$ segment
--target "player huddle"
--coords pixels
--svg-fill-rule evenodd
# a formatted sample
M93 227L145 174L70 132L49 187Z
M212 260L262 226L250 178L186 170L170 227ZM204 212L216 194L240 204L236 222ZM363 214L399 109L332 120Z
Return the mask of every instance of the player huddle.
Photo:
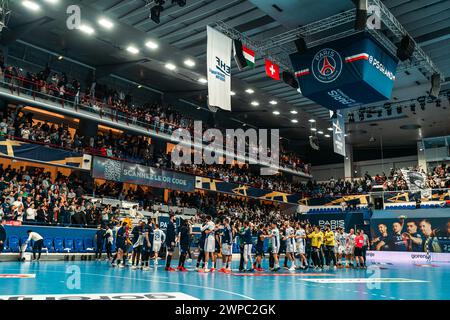
M215 272L231 273L233 249L234 244L238 244L240 256L239 271L244 272L263 271L262 263L268 253L269 265L269 270L275 272L283 268L290 271L303 270L308 268L321 269L352 267L366 268L365 254L369 247L369 239L361 229L356 232L352 228L348 234L341 227L334 231L327 224L322 229L304 222L286 221L279 223L275 222L255 226L249 221L236 220L233 224L229 217L214 221L211 216L205 216L200 228L198 243L198 254L196 266L199 272ZM171 215L165 233L150 218L147 222L142 221L130 230L129 225L124 222L116 232L116 253L111 260L111 266L125 267L129 258L127 253L131 252L131 269L149 270L152 259L157 267L161 248L166 247L166 260L165 271L176 271L171 266L172 255L178 246L180 255L177 270L186 272L185 263L188 256L192 259L190 250L192 230L189 221L184 221L177 228L175 216ZM104 233L100 227L97 233L97 247L103 247L102 240L110 241L112 233L108 229ZM284 252L284 264L280 267L280 256Z

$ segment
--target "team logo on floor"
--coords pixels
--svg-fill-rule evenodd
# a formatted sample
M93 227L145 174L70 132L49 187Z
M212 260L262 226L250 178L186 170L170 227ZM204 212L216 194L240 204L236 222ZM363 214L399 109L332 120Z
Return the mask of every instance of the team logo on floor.
M318 283L326 283L330 284L335 283L402 283L425 282L429 282L427 281L414 279L398 278L327 278L323 279L303 279L303 281L306 281Z
M0 274L0 279L21 279L34 278L37 276L34 274Z
M0 296L0 300L112 300L116 301L143 300L199 300L194 297L180 292L160 292L158 293L113 293L85 294L74 294L38 295L27 295L5 296Z

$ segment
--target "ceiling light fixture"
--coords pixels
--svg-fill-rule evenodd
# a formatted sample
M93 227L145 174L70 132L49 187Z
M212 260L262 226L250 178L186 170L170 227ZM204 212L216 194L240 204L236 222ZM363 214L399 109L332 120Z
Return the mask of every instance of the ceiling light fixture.
M167 63L165 66L166 68L172 71L176 69L176 66L175 65L171 63Z
M292 119L291 122L294 123L298 123L298 120L296 119Z
M245 92L249 94L253 94L254 92L254 90L250 88L248 89L246 89Z
M207 79L202 77L203 78L198 79L198 83L199 82L204 84L208 82Z
M230 91L230 95L233 96L237 95L236 94L234 91Z
M185 65L189 67L193 67L197 64L191 59L186 59L184 62Z
M110 20L106 18L103 18L103 17L98 20L98 24L107 29L112 29L114 27L114 23Z
M278 111L273 111L273 114L276 115L280 115L280 112Z
M137 54L139 53L139 49L131 45L129 46L128 46L126 50L129 52L133 54Z
M22 5L28 9L32 10L33 11L39 11L41 9L40 5L32 1L24 0L26 1L22 1Z
M79 30L89 35L90 35L94 34L95 30L91 27L88 25L81 25L79 28Z
M296 115L294 114L298 114L299 113L295 110L291 110L290 113Z
M315 123L317 121L314 119L309 119L308 121L311 123Z
M154 50L158 48L160 46L155 42L150 40L145 43L146 47L148 47L150 49Z
M251 104L253 106L259 106L259 102L255 101L252 101Z
M279 103L275 100L271 100L269 103L272 105L276 105Z

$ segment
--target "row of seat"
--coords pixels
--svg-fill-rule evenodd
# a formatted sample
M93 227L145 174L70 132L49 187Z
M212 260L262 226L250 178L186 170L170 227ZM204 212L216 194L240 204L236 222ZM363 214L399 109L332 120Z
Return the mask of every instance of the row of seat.
M416 205L412 204L413 205L386 205L385 209L394 210L409 210L416 209ZM431 209L442 208L440 204L421 204L420 207L420 209Z
M308 210L308 213L338 213L342 212L342 209L340 208L312 208Z
M43 243L43 251L50 253L85 253L94 252L96 247L93 240L89 238L82 239L80 238L76 239L68 238L62 239L64 238L55 237L57 238L44 238ZM26 236L19 239L17 236L9 236L5 245L4 252L11 252L16 253L20 252L21 246L26 242L27 238ZM33 242L27 244L26 252L31 252L32 250ZM114 242L112 248L115 252L115 247Z

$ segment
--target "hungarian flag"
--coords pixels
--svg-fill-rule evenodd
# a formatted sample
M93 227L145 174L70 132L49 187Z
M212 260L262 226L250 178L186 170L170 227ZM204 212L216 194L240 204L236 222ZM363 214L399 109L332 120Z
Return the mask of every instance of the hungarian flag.
M247 62L247 66L252 67L254 67L255 63L255 52L248 48L244 46L242 46L243 52L243 54Z
M255 52L248 48L243 45L241 41L237 40L233 40L234 56L237 65L240 71L248 67L252 67L252 69L255 65Z
M266 73L269 77L276 80L280 80L280 73L279 66L271 61L266 59L265 63L265 67Z

